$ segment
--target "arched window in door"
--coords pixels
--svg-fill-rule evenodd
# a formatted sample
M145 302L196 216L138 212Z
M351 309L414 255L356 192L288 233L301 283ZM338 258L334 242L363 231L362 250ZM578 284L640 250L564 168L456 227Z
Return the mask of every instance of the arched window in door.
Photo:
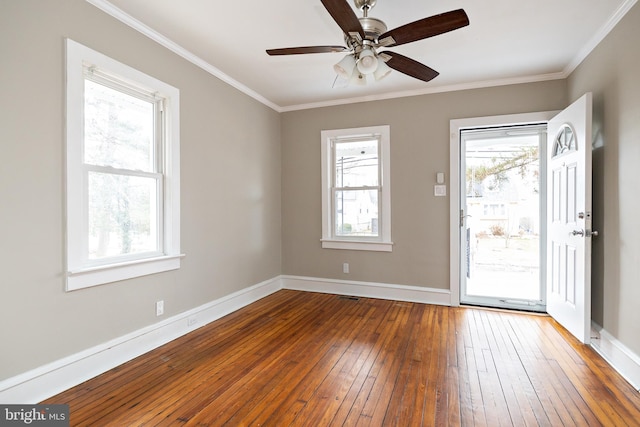
M560 128L555 138L553 150L552 157L556 157L564 154L569 152L576 151L577 149L576 135L572 128L569 124L565 123Z

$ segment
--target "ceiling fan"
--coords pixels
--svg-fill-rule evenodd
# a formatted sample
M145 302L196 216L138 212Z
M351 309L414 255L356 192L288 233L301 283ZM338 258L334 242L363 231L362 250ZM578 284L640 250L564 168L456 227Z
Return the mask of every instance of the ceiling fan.
M448 32L469 25L469 20L463 8L425 18L388 31L385 23L379 19L368 16L369 12L376 4L378 0L354 0L355 6L363 12L363 18L358 18L346 0L321 0L323 5L344 33L345 46L312 46L270 49L265 52L270 55L286 55L337 52L349 52L346 56L334 66L334 70L342 78L364 84L368 75L378 80L386 76L393 69L420 80L427 82L438 76L438 72L429 67L401 54L386 50L378 52L379 48L388 48L424 39Z

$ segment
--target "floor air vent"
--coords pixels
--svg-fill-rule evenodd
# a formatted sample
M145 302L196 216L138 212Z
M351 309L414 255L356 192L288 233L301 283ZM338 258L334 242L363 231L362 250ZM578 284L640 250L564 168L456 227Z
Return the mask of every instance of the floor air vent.
M338 299L349 300L355 301L359 301L361 299L358 297L352 296L348 296L340 295L339 294Z

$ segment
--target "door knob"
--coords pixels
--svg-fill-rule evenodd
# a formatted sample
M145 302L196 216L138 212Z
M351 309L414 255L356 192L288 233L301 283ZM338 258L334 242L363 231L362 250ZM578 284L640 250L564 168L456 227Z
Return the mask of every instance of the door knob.
M570 233L574 236L583 236L584 238L585 234L586 234L587 237L596 237L599 235L598 231L595 231L587 230L586 233L585 232L584 230L574 230Z

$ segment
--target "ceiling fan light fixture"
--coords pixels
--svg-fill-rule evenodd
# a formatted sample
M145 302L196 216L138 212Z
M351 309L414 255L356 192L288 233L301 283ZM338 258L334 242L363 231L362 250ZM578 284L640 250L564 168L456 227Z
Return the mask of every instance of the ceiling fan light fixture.
M385 61L379 59L378 61L378 65L374 73L375 80L377 81L381 80L389 74L392 70L386 63Z
M341 61L334 65L334 71L341 77L348 80L352 77L356 68L356 63L355 59L353 55L349 54L344 57Z
M357 69L353 74L349 81L349 85L365 86L367 83L367 75L360 73Z
M358 58L357 65L358 71L363 74L370 74L376 71L379 62L374 52L370 49L366 48L361 51Z

